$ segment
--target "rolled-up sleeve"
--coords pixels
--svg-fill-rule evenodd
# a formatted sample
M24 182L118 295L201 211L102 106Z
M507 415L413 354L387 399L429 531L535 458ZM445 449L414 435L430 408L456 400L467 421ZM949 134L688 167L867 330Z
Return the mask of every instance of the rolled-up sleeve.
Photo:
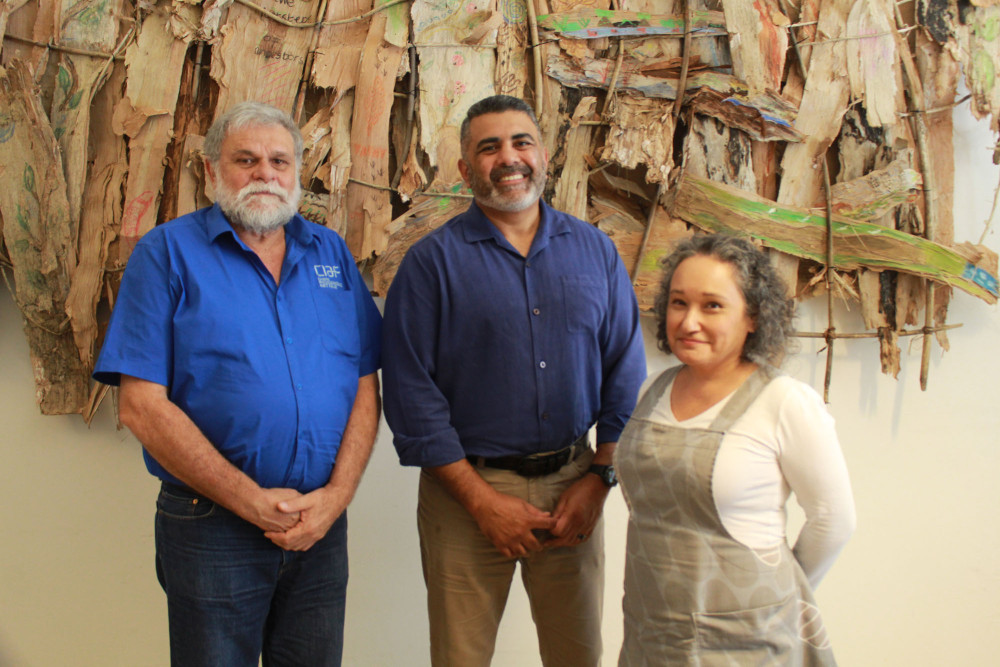
M612 246L609 274L609 301L607 313L605 339L602 344L602 363L603 379L601 391L601 407L596 429L597 443L617 442L621 433L635 406L639 389L646 376L646 363L637 302L629 277L619 256Z
M394 444L402 465L431 467L449 464L464 458L465 453L455 429L451 425L449 403L434 381L436 350L440 326L439 317L442 308L440 288L441 280L432 261L411 251L404 259L387 294L384 312L382 333L383 377L383 400L386 419L394 435Z

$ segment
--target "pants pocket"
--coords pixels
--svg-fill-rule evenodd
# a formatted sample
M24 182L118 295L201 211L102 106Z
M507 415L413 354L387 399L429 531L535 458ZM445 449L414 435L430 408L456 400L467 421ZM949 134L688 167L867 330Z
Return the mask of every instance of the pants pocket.
M216 506L214 502L196 494L177 489L177 490L162 488L156 502L158 515L174 519L193 520L214 515Z

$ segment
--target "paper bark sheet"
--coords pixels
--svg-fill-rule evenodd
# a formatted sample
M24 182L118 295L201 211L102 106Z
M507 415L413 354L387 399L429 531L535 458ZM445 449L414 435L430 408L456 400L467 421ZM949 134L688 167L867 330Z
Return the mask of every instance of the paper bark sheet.
M356 257L367 258L380 254L385 250L387 240L386 227L393 218L389 190L390 183L389 160L389 131L396 75L405 50L388 42L385 37L389 16L384 12L374 16L360 60L361 75L357 86L350 140L351 152L351 181L348 185L346 202L347 218L346 241Z
M81 360L65 310L72 273L76 266L76 235L70 214L60 150L48 118L43 109L27 63L14 60L0 70L0 180L0 211L4 220L3 237L16 287L14 298L22 313L36 387L36 399L43 414L79 412L86 400L89 388L86 365Z
M305 64L313 32L281 24L261 13L239 4L230 7L227 21L220 29L221 39L213 50L211 76L219 84L219 100L216 108L217 116L239 102L249 100L263 102L292 113ZM255 4L292 24L313 24L319 3L314 0L263 0Z
M88 377L123 269L135 242L153 226L207 204L212 194L205 181L200 145L212 119L243 99L269 102L292 113L305 134L302 213L344 235L358 260L370 263L376 292L384 295L407 248L470 204L457 168L460 124L470 104L495 92L523 97L538 113L542 141L550 155L548 196L553 204L605 230L619 248L643 309L651 309L659 281L659 261L680 239L709 228L753 236L773 249L792 290L802 297L825 293L827 276L838 297L858 301L864 327L878 338L883 371L896 374L903 360L900 332L923 326L929 284L934 283L931 329L945 348L948 299L956 287L989 302L996 297L995 255L953 239L951 111L960 76L972 94L971 110L1000 130L1000 8L995 4L932 0L896 8L890 0L717 0L587 0L347 0L207 1L15 0L0 4L5 105L0 108L0 224L4 240L0 260L24 315L42 412L93 413L101 392L88 399ZM827 204L833 212L833 263L826 267ZM822 176L829 158L829 193Z
M169 19L164 13L158 12L149 15L138 30L137 38L126 51L126 94L117 105L110 120L116 134L128 136L129 155L123 214L117 247L117 269L123 269L138 239L156 224L167 147L172 138L173 119L187 42L175 38L169 28Z

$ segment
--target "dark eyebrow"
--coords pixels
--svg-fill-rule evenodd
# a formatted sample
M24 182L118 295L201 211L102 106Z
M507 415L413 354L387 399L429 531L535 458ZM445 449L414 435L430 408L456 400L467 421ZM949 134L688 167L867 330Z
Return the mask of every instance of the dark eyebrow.
M477 149L489 144L496 143L502 140L497 136L483 138L479 141L476 146ZM512 136L510 140L515 141L525 139L535 141L534 136L530 133L525 132L523 133L518 133Z
M482 139L477 143L476 148L480 148L488 144L497 142L501 141L499 137L487 137Z

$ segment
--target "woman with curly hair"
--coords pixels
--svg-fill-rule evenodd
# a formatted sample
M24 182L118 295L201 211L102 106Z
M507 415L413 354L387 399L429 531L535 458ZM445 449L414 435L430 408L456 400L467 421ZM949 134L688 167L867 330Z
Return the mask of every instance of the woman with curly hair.
M707 235L684 240L664 262L664 275L656 305L658 347L683 362L656 378L640 400L614 454L629 511L625 591L625 637L618 665L834 665L832 651L812 593L854 530L855 512L847 471L832 420L818 395L807 385L777 371L792 330L793 304L765 254L746 240L724 235ZM793 491L807 518L792 549L786 541L786 502Z

